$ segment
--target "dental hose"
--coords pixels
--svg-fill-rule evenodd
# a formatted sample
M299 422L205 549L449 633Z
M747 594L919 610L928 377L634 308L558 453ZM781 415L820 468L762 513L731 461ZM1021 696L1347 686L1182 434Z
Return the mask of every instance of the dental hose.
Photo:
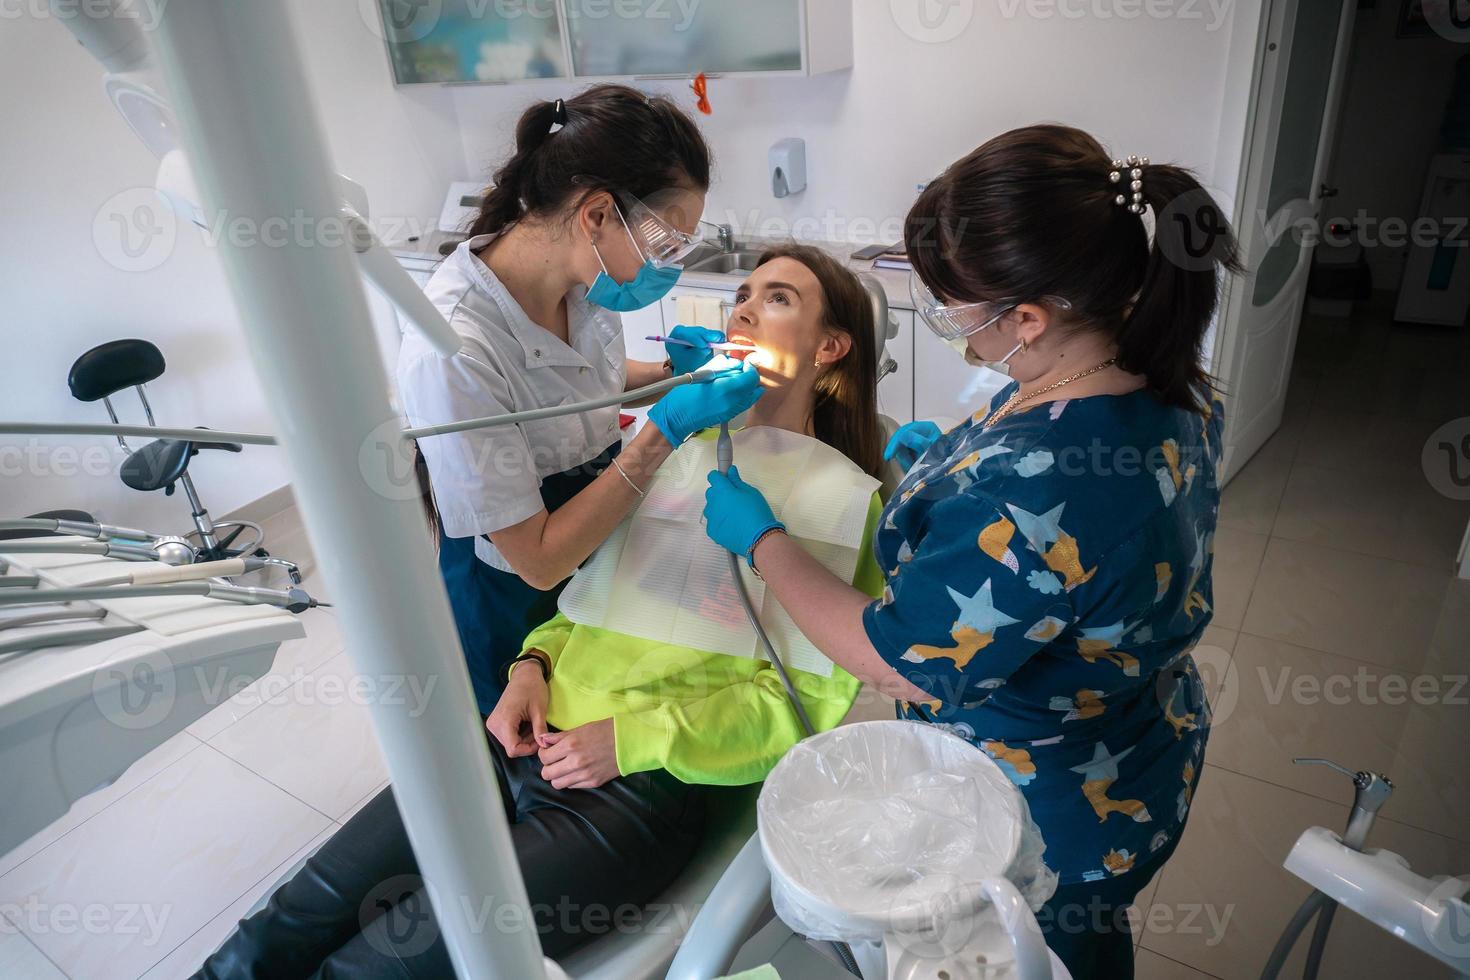
M776 670L806 736L816 735L815 729L781 658L777 653L756 612L740 571L740 557L729 551L728 558L731 576L748 619L770 661ZM728 421L721 424L717 445L717 467L720 473L727 474L733 463L733 445ZM837 941L827 943L846 971L855 976L861 976L861 971L847 943Z
M580 413L653 397L683 385L701 381L720 372L701 368L693 372L675 376L640 388L570 405L562 405L440 424L402 429L402 436L415 439L475 429L511 425ZM182 440L198 440L206 437L212 441L267 446L278 445L276 437L263 434L223 430L101 423L48 422L41 423L0 421L0 435L89 435L113 437L135 436Z
M766 653L776 670L801 725L807 736L815 735L815 729L797 693L784 664L775 649L757 615L740 572L740 557L731 551L728 556L732 579L749 621ZM717 466L720 473L727 474L733 462L733 448L728 421L721 424L717 445Z

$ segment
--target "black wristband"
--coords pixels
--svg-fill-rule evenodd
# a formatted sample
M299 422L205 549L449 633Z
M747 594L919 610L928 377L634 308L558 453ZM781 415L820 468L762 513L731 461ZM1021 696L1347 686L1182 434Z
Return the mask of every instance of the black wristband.
M533 653L523 653L514 658L502 669L501 676L502 687L508 686L510 678L510 671L516 664L526 661L535 661L540 668L545 682L549 683L550 677L550 668L547 658Z

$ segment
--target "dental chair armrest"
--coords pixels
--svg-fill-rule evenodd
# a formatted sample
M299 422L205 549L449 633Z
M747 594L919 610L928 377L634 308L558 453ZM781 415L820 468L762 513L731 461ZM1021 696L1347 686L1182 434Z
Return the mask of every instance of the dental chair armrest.
M726 975L737 954L746 941L773 916L770 895L770 876L761 852L758 834L753 834L731 862L703 905L684 937L665 980L705 980Z

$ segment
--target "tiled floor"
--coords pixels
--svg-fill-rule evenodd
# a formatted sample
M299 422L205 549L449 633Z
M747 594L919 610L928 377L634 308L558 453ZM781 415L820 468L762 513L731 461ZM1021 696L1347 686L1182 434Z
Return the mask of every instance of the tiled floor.
M1421 469L1420 454L1427 437L1443 422L1470 415L1470 345L1466 332L1392 326L1377 303L1351 323L1307 319L1302 328L1287 416L1282 428L1225 490L1216 553L1217 627L1198 657L1218 680L1215 724L1188 830L1148 904L1137 967L1140 978L1257 977L1276 938L1309 888L1280 867L1300 831L1312 823L1340 831L1353 793L1348 779L1325 768L1293 766L1294 756L1319 756L1389 774L1396 786L1368 842L1404 855L1421 874L1470 873L1470 766L1464 761L1470 726L1470 581L1453 578L1453 559L1470 517L1470 506L1436 494ZM1451 973L1381 930L1340 912L1323 962L1324 978L1447 977ZM1282 976L1300 976L1306 942L1301 942Z
M1139 900L1138 975L1147 980L1256 977L1276 936L1307 889L1280 866L1299 832L1312 824L1341 827L1351 795L1346 779L1323 769L1294 767L1291 756L1317 755L1389 773L1398 785L1369 843L1397 851L1424 873L1470 873L1470 706L1470 582L1452 578L1451 561L1470 510L1432 492L1418 466L1423 440L1440 423L1470 412L1470 345L1462 334L1389 327L1385 316L1369 314L1353 324L1305 323L1286 423L1226 490L1216 545L1216 620L1196 654L1211 684L1217 719L1188 832L1176 856ZM7 980L173 979L187 976L281 873L320 842L386 781L364 708L345 691L351 669L332 611L308 612L308 637L283 646L272 672L143 760L110 788L84 799L63 819L0 861L0 978ZM1387 934L1342 913L1322 973L1330 978L1449 975ZM299 523L290 511L268 522L275 551L298 558L309 553ZM852 717L892 717L883 699L865 694ZM91 925L63 916L89 909L99 918ZM308 587L322 588L308 561Z

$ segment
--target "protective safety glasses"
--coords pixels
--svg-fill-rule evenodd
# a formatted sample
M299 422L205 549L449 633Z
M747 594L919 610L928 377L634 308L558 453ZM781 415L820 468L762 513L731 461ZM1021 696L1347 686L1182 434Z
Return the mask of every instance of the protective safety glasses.
M682 232L673 226L650 207L633 195L621 192L616 195L622 217L635 244L641 248L645 257L658 267L663 268L679 264L704 242L703 237Z
M942 340L953 340L969 336L983 330L1017 307L1021 301L1008 299L999 301L952 304L941 302L923 282L915 271L910 274L910 291L916 310L929 328ZM1061 297L1045 296L1042 301L1063 310L1070 310L1071 303Z

